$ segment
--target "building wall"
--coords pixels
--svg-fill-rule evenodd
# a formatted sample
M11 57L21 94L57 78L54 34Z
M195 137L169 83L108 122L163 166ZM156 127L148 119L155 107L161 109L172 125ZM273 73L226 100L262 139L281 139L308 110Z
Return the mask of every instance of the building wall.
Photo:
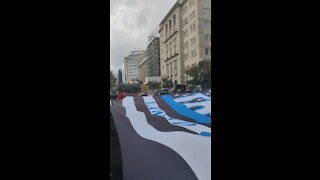
M198 29L199 29L197 33L198 33L199 39L199 58L197 62L198 62L204 59L210 59L211 61L211 0L200 0L202 1L197 1L198 3ZM207 47L207 51L206 49Z
M160 24L160 55L161 77L170 77L173 81L177 80L178 84L184 84L186 80L191 80L185 73L185 70L205 59L211 59L211 0L178 0ZM170 47L173 48L173 39L176 39L176 50L177 54L172 56L172 52L170 51ZM173 23L173 16L176 15L176 26L170 30L170 19ZM176 30L177 31L173 36L172 34ZM175 62L177 66L173 66Z
M205 59L211 59L211 0L189 0L184 4L185 12L183 18L188 21L188 24L184 26L184 45L185 69L189 69L193 65L197 65L201 61ZM186 80L191 79L191 77L186 76Z
M181 9L180 2L177 2L167 15L160 25L160 59L161 77L168 77L179 84L184 84L184 76L182 76L183 72L183 59L181 59L181 17Z
M139 80L144 81L145 81L145 77L149 76L148 75L148 58L147 53L144 53L140 55L139 60Z
M122 81L125 82L126 81L125 72L125 65L123 61L122 68Z
M118 70L117 79L117 84L118 86L121 82L122 84L122 76L123 78L122 73L122 69L120 69Z
M160 52L159 41L159 37L154 37L150 42L147 48L147 52L148 60L147 59L148 67L148 71L147 76L160 76Z
M138 66L139 56L145 51L132 51L130 55L126 57L125 56L124 63L124 69L123 74L124 72L125 81L134 80L139 79L139 64Z

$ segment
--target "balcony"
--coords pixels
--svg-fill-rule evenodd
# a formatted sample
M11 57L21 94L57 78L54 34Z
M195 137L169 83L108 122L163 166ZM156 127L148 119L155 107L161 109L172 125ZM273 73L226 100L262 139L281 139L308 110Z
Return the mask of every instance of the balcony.
M179 53L174 54L173 56L171 56L164 60L164 62L165 62L179 55Z
M171 39L178 31L177 30L169 36L163 43L166 43L169 39L170 41L170 37Z

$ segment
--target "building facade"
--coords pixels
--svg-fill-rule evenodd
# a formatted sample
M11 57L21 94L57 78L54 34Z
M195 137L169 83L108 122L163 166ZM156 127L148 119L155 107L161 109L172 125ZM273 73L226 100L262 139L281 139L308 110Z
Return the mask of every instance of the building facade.
M139 80L139 64L138 66L139 56L145 51L132 51L130 55L126 57L125 57L123 65L123 71L124 77L123 81L138 80Z
M118 70L117 81L117 85L121 84L122 82L122 69L120 69Z
M188 80L192 80L185 74L185 70L203 60L211 60L211 0L178 0L170 10L160 24L160 57L161 77L166 77L179 84L184 84Z
M160 56L159 37L155 37L157 36L153 37L152 37L146 51L148 59L147 64L148 62L148 71L147 76L160 76Z
M181 2L177 1L162 21L159 26L160 42L160 58L161 78L168 78L175 82L179 84L184 84L184 76L181 75L184 74L184 63L181 55L183 54L182 41L182 33Z
M147 53L142 53L139 58L139 64L138 62L139 70L139 77L140 81L145 81L145 79L148 75L148 58Z

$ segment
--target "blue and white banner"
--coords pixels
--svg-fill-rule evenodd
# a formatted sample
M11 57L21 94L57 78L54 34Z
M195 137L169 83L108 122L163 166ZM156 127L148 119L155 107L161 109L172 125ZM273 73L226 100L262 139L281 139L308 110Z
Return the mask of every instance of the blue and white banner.
M207 114L211 114L211 97L200 94L194 94L189 96L175 97L168 95L160 97L127 97L120 101L114 101L111 107L111 111L120 141L123 167L123 175L124 179L181 179L187 180L196 179L207 180L211 179L211 117ZM195 106L204 108L193 109Z

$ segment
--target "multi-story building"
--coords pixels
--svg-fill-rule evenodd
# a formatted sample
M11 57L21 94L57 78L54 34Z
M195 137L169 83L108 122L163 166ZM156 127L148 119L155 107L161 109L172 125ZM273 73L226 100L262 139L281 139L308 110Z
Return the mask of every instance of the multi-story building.
M125 76L125 63L123 62L121 70L122 70L122 82L125 82L126 81Z
M122 82L122 69L120 69L118 70L117 81L117 85L121 84Z
M148 58L148 72L147 76L160 76L160 52L159 41L159 37L158 37L155 36L150 38L150 42L148 46L146 51Z
M161 77L168 77L179 84L185 84L185 82L189 77L185 74L185 70L203 60L211 60L211 0L178 0L170 10L160 24L160 55Z
M124 77L123 81L138 80L139 78L139 72L138 59L141 54L145 52L143 51L132 51L130 55L126 57L125 56L123 67L123 71Z
M144 82L144 83L148 83L148 80L156 80L160 79L160 56L159 39L160 38L153 34L149 36L149 44L148 44L146 52L140 55L139 60L139 64L140 80Z
M181 13L182 15L181 8L181 2L177 1L165 17L160 24L159 30L160 36L160 61L161 77L167 77L175 82L179 84L184 84L184 76L182 76L184 73L184 63L181 54L183 54L182 41L183 36L182 35L182 25L181 27L182 22Z
M145 81L145 79L148 75L148 60L147 62L148 58L147 53L142 53L139 57L139 64L138 62L139 70L139 78L141 81Z

